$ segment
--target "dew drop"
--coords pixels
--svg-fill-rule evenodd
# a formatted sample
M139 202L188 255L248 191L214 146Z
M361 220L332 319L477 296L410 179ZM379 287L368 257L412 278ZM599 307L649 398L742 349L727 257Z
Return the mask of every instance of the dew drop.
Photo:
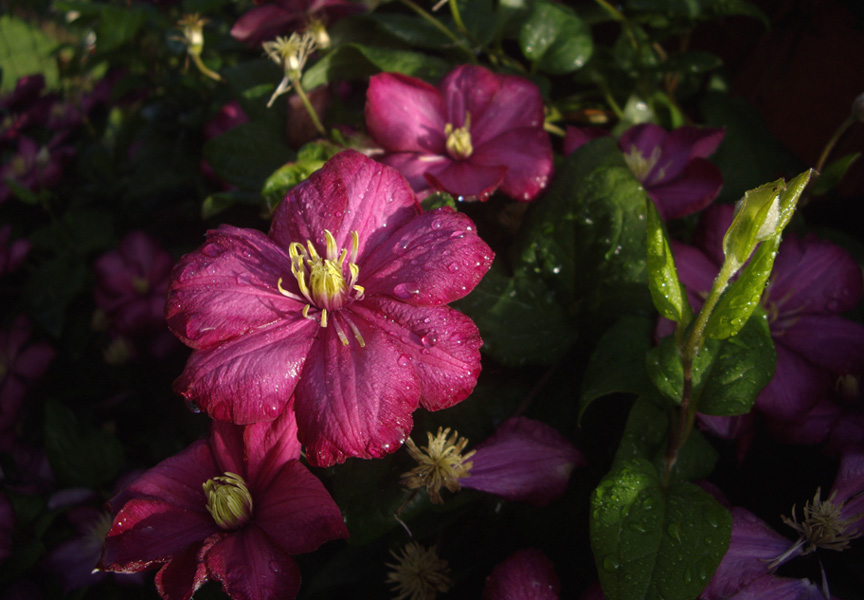
M397 364L402 367L407 367L410 363L410 359L407 355L403 354L401 355L400 355L397 361Z
M449 235L451 236L449 236L451 240L461 239L465 237L465 232L461 231L454 231L454 232Z
M429 348L433 347L438 342L437 337L435 333L430 332L422 336L420 340L424 347Z
M197 402L193 400L187 400L186 402L186 406L189 411L193 413L201 413L201 409Z
M450 263L447 267L448 272L453 273L454 273L458 272L459 268L459 263L454 261Z
M608 572L614 572L619 568L620 564L617 558L610 555L605 558L602 563L603 568Z
M434 219L431 224L431 228L434 230L438 230L442 228L443 224L443 222L439 219Z
M413 286L411 284L401 283L394 286L393 290L393 294L397 297L402 299L406 299L419 292L420 291L416 289L412 289Z
M216 257L222 254L222 251L217 244L208 244L202 247L201 251L205 256L212 257Z
M280 565L275 561L270 561L269 566L270 570L274 573L280 573L281 569Z

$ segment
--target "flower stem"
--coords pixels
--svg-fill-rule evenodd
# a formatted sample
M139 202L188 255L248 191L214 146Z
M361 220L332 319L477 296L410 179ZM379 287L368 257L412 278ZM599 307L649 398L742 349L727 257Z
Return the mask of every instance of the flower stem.
M298 75L293 81L293 86L297 94L307 111L316 129L322 137L327 138L328 136L327 132L319 118L316 111L310 101L301 84L300 78Z
M855 118L850 115L846 119L837 129L824 147L815 167L816 170L821 172L829 156L839 139L851 124L855 122Z
M462 40L436 18L421 7L411 0L400 0L400 2L415 12L421 17L440 31L469 56L472 63L477 64L477 59L473 52L465 44Z
M191 52L189 54L199 71L206 76L218 82L222 82L223 80L221 76L216 72L208 68L204 63L201 58L199 54Z

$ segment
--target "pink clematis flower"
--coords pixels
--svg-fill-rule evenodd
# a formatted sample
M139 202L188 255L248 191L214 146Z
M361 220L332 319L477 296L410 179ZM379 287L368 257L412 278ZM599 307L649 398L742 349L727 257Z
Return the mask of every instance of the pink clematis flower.
M332 22L353 14L358 14L365 10L363 4L349 0L276 0L269 3L260 3L241 17L232 28L230 33L237 40L251 46L256 46L265 41L290 32L303 29L316 21L325 21Z
M619 139L619 146L624 154L625 160L636 178L641 182L655 203L664 220L678 218L698 212L710 204L719 193L722 186L722 176L718 168L707 160L723 139L725 130L684 126L669 132L658 126L650 123L637 125L625 131ZM588 141L610 134L602 129L567 127L563 150L567 156Z
M300 437L312 465L328 466L350 457L379 457L396 450L411 430L413 412L419 404L432 411L457 404L471 393L480 371L480 334L470 318L445 305L471 292L488 269L494 255L466 216L445 208L422 214L411 188L398 172L353 151L344 151L292 191L275 211L269 237L258 231L224 225L209 233L204 247L182 258L173 273L166 308L169 327L183 342L195 349L174 389L214 418L242 424L274 419L294 396Z
M543 100L536 85L521 77L497 74L479 66L465 65L452 70L436 88L422 80L395 73L384 73L371 77L367 95L366 122L370 135L386 152L379 160L398 169L419 194L440 190L462 198L486 200L496 189L518 201L530 201L546 187L553 170L553 153L549 135L545 132Z
M481 600L558 600L560 596L560 583L553 564L542 551L532 548L517 551L495 567L486 580Z
M222 422L213 423L209 440L201 440L145 473L108 503L114 515L113 525L107 535L99 567L103 571L134 573L160 566L155 580L159 594L167 600L187 600L208 579L218 580L232 600L263 600L273 598L295 598L300 586L300 570L291 555L309 552L328 541L349 536L340 511L319 480L298 461L300 451L293 414L290 410L274 421L244 427Z

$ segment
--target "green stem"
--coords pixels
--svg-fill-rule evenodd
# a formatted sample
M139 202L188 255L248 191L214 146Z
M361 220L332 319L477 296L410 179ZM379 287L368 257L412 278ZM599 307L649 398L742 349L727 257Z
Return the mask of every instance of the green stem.
M456 0L449 0L449 4L451 11L452 16L457 27L462 33L466 35L468 34L467 29L462 21L461 16Z
M199 71L208 77L216 81L221 82L223 81L222 77L216 72L208 68L203 62L199 54L191 52L189 54Z
M293 86L298 96L306 109L312 120L314 125L321 136L327 139L328 135L327 132L319 118L316 111L310 101L301 84L299 74L293 81Z
M477 59L473 52L465 45L464 41L458 37L436 18L411 0L400 0L400 2L415 12L421 17L440 31L469 56L472 63L477 63Z
M846 119L837 129L824 148L819 158L815 167L817 171L821 172L827 160L835 145L851 124L855 122L855 118L850 115Z

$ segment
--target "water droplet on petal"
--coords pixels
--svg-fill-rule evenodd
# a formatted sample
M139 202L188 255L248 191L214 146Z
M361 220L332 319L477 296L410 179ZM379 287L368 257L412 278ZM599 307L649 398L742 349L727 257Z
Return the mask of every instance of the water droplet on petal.
M186 402L186 406L189 411L193 413L201 413L201 409L197 402L193 400L187 400Z
M453 273L454 273L458 272L459 268L459 263L454 261L450 263L447 267L448 272Z
M443 227L443 223L440 219L436 219L432 221L431 226L432 229L435 230L441 229L442 225Z
M274 573L280 573L281 569L279 564L275 561L270 561L269 566L270 570Z
M394 286L393 290L393 294L397 297L402 299L406 299L419 292L416 288L416 284L411 284L401 283Z
M211 243L206 245L202 247L201 251L205 256L212 257L216 257L222 254L221 248L216 244Z
M400 355L397 361L397 364L402 367L407 367L410 363L410 359L407 355L403 354L401 355Z

